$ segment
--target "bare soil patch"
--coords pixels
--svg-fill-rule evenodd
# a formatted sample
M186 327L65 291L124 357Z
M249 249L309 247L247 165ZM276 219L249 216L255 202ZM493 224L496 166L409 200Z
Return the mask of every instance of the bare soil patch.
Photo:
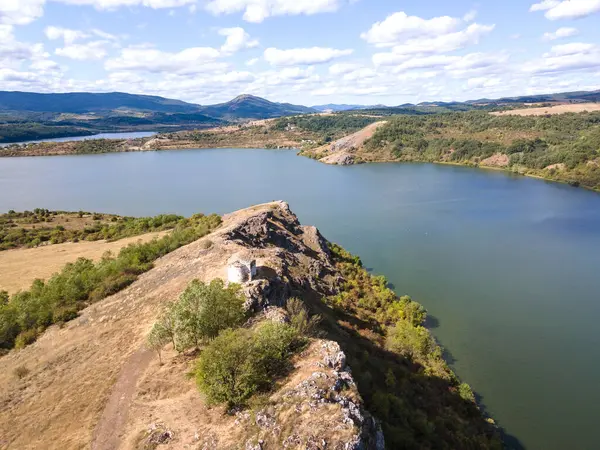
M94 260L99 260L105 252L110 251L117 254L120 249L132 243L137 243L138 241L147 242L165 235L169 231L162 231L123 239L112 242L102 241L57 244L28 249L22 249L8 250L0 252L0 290L5 290L12 294L19 290L28 288L36 278L46 279L62 269L65 264L73 262L82 257Z
M578 104L561 104L547 107L529 108L519 109L507 111L496 112L490 113L499 116L513 115L526 116L537 116L541 115L569 113L569 112L574 113L600 111L600 103L582 103Z

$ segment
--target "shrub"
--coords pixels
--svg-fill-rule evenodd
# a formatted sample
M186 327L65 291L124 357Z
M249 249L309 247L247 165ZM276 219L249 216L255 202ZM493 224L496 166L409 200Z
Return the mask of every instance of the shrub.
M199 388L206 396L208 402L212 404L221 403L226 403L230 406L242 404L258 389L258 380L260 376L257 372L258 367L250 356L252 348L252 335L251 331L243 329L226 330L204 349L197 363L196 372L196 380Z
M156 259L178 248L204 236L220 224L220 217L196 215L179 225L165 237L141 244L132 244L122 249L116 257L106 253L98 263L82 258L73 263L67 264L62 271L54 275L46 282L36 280L28 291L19 292L6 301L4 293L0 299L0 348L23 347L34 341L43 330L54 323L60 323L75 318L78 311L92 303L114 294L134 282L139 274L151 269ZM170 222L169 218L160 220Z
M426 359L431 352L436 349L436 345L427 329L421 326L415 326L406 321L402 320L388 330L386 341L386 348L407 357L417 359Z
M198 348L201 342L216 338L221 330L241 325L245 318L244 303L244 298L241 293L241 287L233 283L226 287L222 279L215 279L209 284L194 279L180 297L175 306L177 340L186 348L194 346Z
M37 329L32 328L21 332L16 338L15 343L15 348L21 349L30 344L36 341L38 334Z
M459 394L463 399L470 402L475 403L475 397L470 386L466 383L461 383L458 388Z
M16 367L13 372L16 378L21 379L22 379L27 376L30 372L30 370L25 366L21 365L21 366Z
M310 316L308 310L303 302L300 299L292 298L287 301L286 309L288 313L291 327L300 335L305 336L316 336L318 333L318 327L322 319L319 315Z
M159 359L159 364L163 365L162 364L161 351L166 344L170 342L171 338L170 334L167 329L163 327L160 322L154 325L147 339L149 347L157 352Z
M267 322L260 325L254 330L241 329L225 330L204 349L197 363L195 374L198 387L206 396L208 402L212 404L225 403L230 407L242 405L255 393L268 390L276 379L288 371L292 354L298 349L301 342L295 330L290 325Z

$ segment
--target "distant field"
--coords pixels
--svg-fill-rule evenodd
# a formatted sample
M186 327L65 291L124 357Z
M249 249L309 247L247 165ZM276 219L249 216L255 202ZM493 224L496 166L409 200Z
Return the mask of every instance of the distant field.
M529 108L519 109L492 113L493 115L502 116L510 115L529 116L537 116L551 114L560 114L570 112L577 113L586 112L600 111L600 103L583 103L579 104L562 104L549 107Z
M161 231L123 239L114 242L98 241L91 242L83 241L76 243L67 243L41 246L36 248L8 250L0 252L0 290L5 290L12 294L21 289L29 288L31 284L36 278L47 279L55 273L61 270L65 264L76 261L80 257L97 260L107 251L117 253L122 248L130 244L140 241L147 242L155 238L164 236L169 231Z

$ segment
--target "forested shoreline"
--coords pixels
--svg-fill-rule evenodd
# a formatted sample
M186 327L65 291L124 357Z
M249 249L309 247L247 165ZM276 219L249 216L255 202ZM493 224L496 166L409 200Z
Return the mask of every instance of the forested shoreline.
M298 148L303 156L320 160L338 149L340 140L378 121L386 121L361 147L349 149L355 163L386 162L416 162L447 163L500 169L518 174L562 182L600 191L600 112L568 113L542 116L494 115L484 111L469 111L434 114L379 116L362 112L294 116L264 121L254 124L161 134L154 137L128 140L94 140L75 142L16 145L0 148L0 156L29 156L207 148Z

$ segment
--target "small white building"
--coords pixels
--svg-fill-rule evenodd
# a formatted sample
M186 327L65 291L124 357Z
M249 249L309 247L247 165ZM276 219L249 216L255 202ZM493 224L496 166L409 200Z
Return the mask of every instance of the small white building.
M233 283L242 284L246 282L251 281L255 278L257 273L256 260L243 255L237 254L230 258L228 265L228 282Z

